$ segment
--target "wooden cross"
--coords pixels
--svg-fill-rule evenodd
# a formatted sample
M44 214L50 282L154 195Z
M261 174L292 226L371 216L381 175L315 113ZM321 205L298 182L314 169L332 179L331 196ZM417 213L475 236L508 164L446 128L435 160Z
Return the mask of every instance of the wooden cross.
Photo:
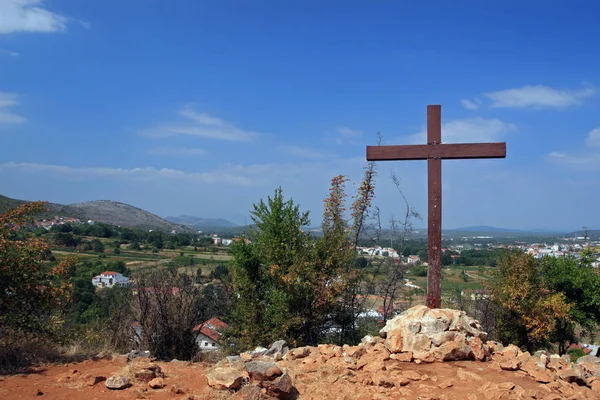
M442 159L506 158L506 142L493 143L441 144L441 105L427 105L427 145L367 146L367 161L409 160L428 160L428 274L427 297L426 305L430 308L441 308L441 266L442 232L441 228L442 216L442 183L441 163Z

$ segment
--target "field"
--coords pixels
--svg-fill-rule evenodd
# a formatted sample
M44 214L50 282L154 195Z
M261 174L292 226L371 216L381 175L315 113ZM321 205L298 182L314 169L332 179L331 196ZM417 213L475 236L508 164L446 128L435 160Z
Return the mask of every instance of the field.
M106 246L104 252L80 251L70 248L52 246L52 252L58 260L72 254L81 260L95 260L100 259L105 263L113 261L122 261L132 273L155 268L164 268L171 265L177 266L178 270L193 274L200 268L204 276L209 275L218 265L227 264L231 259L228 248L222 246L206 248L199 248L197 252L192 245L176 249L162 249L155 252L146 249L136 250L130 249L128 245L120 245L118 255L115 251L114 240L91 237L84 238L89 240L98 239Z

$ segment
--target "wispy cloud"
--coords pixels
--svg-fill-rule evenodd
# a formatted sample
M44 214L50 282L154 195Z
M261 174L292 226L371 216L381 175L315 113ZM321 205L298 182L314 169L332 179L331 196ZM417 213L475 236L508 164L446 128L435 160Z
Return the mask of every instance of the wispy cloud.
M0 124L17 124L26 122L26 118L12 112L10 109L15 106L21 104L18 100L18 95L13 93L0 92Z
M362 135L362 131L352 129L344 126L338 126L336 130L341 136L348 137L358 137Z
M442 143L462 143L485 142L493 142L498 140L503 136L512 131L516 131L516 126L511 123L507 123L497 119L487 119L479 118L459 119L447 122L442 125ZM426 130L424 129L420 132L410 136L410 141L417 144L426 143Z
M28 173L55 175L65 176L77 179L93 177L122 177L152 180L159 178L168 179L178 179L208 183L212 183L223 182L235 185L247 186L253 184L252 180L247 177L240 174L235 174L233 170L214 171L202 172L187 172L175 169L163 168L159 169L151 167L131 168L132 169L108 167L75 167L59 165L32 163L21 163L9 162L0 164L0 171L7 170L16 170Z
M467 109L472 110L476 110L480 108L481 102L479 99L476 98L472 100L466 99L461 100L461 104Z
M248 130L241 129L232 123L206 113L201 113L197 112L190 106L186 106L178 111L178 115L185 121L179 123L163 125L157 128L143 130L138 133L142 136L151 137L167 137L180 135L184 135L202 137L211 139L233 141L251 141L261 135L259 133Z
M18 32L36 32L45 33L65 31L70 20L68 17L53 12L43 7L43 0L0 0L0 34L8 34Z
M11 51L4 49L0 49L0 55L15 57L19 56L19 53Z
M576 105L581 104L583 100L597 94L597 89L590 87L579 89L558 89L542 85L531 86L527 85L520 88L484 93L492 101L491 108L532 108L536 109L547 108L564 108Z
M596 170L600 169L600 154L596 153L590 154L573 154L558 152L552 152L548 154L549 160L554 163L560 165L573 169L585 171Z
M600 147L600 128L596 128L589 132L585 142L588 147Z
M207 154L206 150L199 148L172 147L161 147L159 148L155 148L148 151L150 154L162 156L179 156L186 157L195 156L199 156Z
M591 149L587 150L583 150L576 154L554 151L548 154L548 159L553 163L574 169L585 170L596 170L600 169L600 128L597 128L590 131L587 136L584 144Z
M280 150L288 154L298 157L312 159L316 159L331 158L335 157L335 155L326 151L321 150L309 147L295 146L291 145L279 146Z

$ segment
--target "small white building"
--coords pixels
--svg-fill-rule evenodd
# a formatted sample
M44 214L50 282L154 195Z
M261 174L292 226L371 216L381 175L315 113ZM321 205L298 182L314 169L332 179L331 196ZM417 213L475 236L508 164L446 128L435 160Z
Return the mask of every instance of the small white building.
M126 286L130 286L130 282L129 278L124 276L120 273L115 272L111 271L103 271L100 275L92 277L92 284L97 287L102 288L110 288L114 286L124 287Z
M227 324L219 319L214 317L203 323L195 327L193 331L199 331L196 340L197 345L200 350L216 350L220 348L222 344L222 339L221 337L224 331L230 327Z

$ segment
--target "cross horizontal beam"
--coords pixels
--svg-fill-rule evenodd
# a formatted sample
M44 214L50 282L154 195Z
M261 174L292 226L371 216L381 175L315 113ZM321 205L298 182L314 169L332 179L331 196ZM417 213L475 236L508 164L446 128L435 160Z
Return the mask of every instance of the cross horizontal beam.
M367 146L367 161L400 160L425 160L430 158L451 159L470 159L493 158L506 158L506 143L502 142L496 143L475 143L453 144L435 144L413 145L370 146Z

